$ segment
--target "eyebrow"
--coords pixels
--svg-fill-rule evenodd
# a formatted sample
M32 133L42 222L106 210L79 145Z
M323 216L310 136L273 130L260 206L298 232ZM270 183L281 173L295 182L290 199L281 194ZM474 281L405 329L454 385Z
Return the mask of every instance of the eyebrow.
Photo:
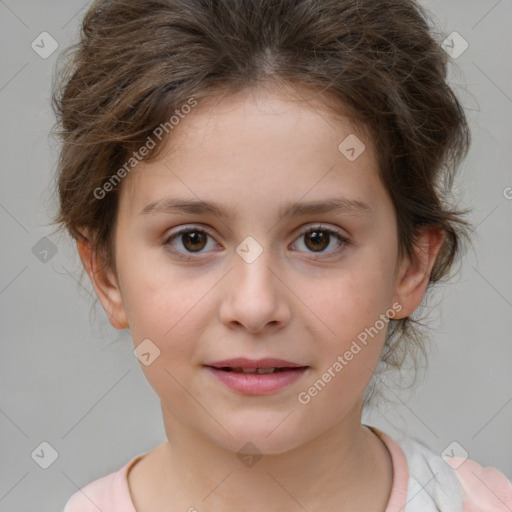
M328 213L334 212L343 213L354 216L371 215L372 211L369 205L359 200L340 197L333 197L316 201L306 202L290 202L285 204L279 209L279 217L286 217ZM145 215L163 213L182 213L206 215L210 214L226 220L230 215L234 215L234 209L225 209L218 204L211 202L185 199L171 198L166 198L149 203L141 210L140 214Z

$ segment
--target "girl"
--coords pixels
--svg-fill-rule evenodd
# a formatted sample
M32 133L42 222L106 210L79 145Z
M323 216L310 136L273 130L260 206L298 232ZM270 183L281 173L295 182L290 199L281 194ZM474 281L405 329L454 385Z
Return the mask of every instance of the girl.
M167 441L131 459L122 468L85 486L69 499L64 512L160 512L172 510L211 512L278 510L408 512L504 511L512 509L512 484L495 468L484 468L453 449L443 458L412 438L399 445L384 432L361 423L362 411L377 397L374 378L383 366L400 366L413 345L423 348L423 340L411 317L432 285L447 276L471 230L462 212L449 209L446 200L456 168L468 151L470 135L462 107L446 82L447 55L430 32L427 14L414 0L366 1L333 0L116 0L94 2L84 18L80 42L72 50L53 98L62 140L58 172L60 209L56 219L76 240L81 261L114 328L129 328L142 370L160 400Z

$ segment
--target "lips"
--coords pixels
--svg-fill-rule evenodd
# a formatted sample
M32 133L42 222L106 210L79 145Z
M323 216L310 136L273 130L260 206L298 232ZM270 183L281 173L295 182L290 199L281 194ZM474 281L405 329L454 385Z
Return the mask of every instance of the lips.
M267 370L271 369L278 370L296 368L304 368L308 366L284 360L273 358L266 358L257 360L253 360L245 358L236 358L233 359L218 361L206 364L205 366L211 367L227 371L248 371L248 373L252 370ZM265 374L269 372L261 372Z
M269 374L278 372L283 371L290 371L296 368L284 368L280 367L276 368L275 367L271 368L241 368L243 367L236 368L226 367L218 368L219 370L237 373L242 373L249 374L253 373L262 374Z
M228 360L218 361L204 365L206 369L228 387L239 393L247 395L263 395L277 392L297 381L310 367L280 359L270 358L255 360L243 358L237 358Z

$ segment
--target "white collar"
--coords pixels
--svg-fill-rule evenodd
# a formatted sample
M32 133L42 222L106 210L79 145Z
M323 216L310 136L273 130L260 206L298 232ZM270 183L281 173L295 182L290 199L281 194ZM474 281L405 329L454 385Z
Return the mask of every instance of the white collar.
M413 438L408 437L399 443L407 461L409 473L409 477L406 506L404 512L463 512L463 494L461 486L453 468L440 456L432 451L426 446Z

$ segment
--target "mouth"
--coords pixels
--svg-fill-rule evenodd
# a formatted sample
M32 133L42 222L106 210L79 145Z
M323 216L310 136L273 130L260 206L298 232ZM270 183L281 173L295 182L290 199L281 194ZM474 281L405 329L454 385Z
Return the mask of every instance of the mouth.
M212 368L222 371L238 373L251 374L257 373L258 374L271 374L280 372L285 371L297 371L308 367L290 367L256 368L247 368L237 367L233 368L229 367L220 367L220 368L209 366Z
M204 365L209 372L214 375L225 385L232 390L245 395L262 395L274 393L297 381L311 367L287 361L270 358L256 360L252 360L241 358L217 362Z
M308 366L280 359L274 358L251 359L240 357L227 360L223 360L205 364L207 366L227 371L232 370L236 371L241 370L245 371L258 370L287 370L295 368L303 368Z

